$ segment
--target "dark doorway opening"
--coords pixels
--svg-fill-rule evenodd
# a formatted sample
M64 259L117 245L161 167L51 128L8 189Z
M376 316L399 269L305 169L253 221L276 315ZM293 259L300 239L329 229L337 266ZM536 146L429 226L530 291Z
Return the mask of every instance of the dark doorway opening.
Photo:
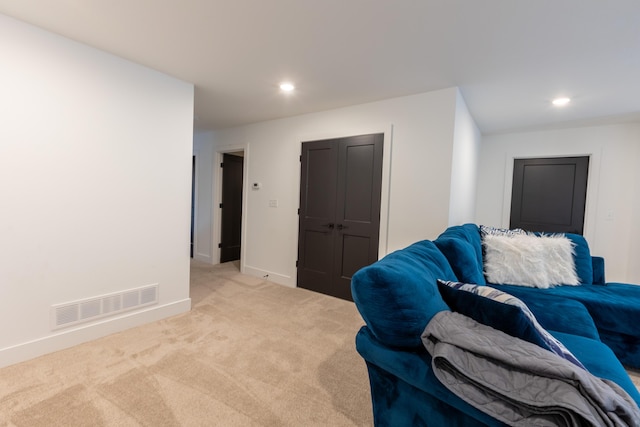
M589 160L588 156L576 157L519 159L514 159L513 179L510 227L534 231L583 234Z
M352 301L350 285L352 275L361 268L376 261L378 256L382 178L383 134L373 134L344 138L306 142L302 143L297 278L297 286Z
M238 260L240 259L241 251L241 237L243 186L243 162L244 164L243 152L235 152L233 153L224 153L221 165L222 169L222 192L220 208L221 216L221 240L219 245L220 251L220 263Z

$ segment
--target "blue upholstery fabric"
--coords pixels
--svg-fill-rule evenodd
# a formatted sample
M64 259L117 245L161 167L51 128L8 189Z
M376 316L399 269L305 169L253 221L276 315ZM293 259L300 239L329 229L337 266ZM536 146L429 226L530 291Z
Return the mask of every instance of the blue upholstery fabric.
M389 255L356 273L352 279L352 294L357 307L366 323L356 337L356 348L366 362L369 374L375 423L379 426L498 426L504 425L463 401L440 384L431 371L431 359L421 342L421 335L427 323L438 311L449 310L437 289L437 279L451 281L464 280L456 276L459 272L473 276L482 271L482 249L478 227L472 224L448 228L437 243L422 241ZM611 379L629 391L635 400L640 401L635 390L630 387L630 380L614 356L630 366L640 367L640 288L632 285L608 284L601 286L588 285L545 289L535 289L504 285L495 287L518 297L527 304L542 326L551 331L595 375ZM597 260L592 257L593 283L604 283L604 264L601 271ZM451 248L449 262L436 245ZM460 246L442 240L457 238L469 244ZM598 335L615 353L598 341ZM462 259L456 259L455 253L462 253Z
M603 285L606 283L605 272L605 261L603 257L592 256L593 280L592 284L599 285Z
M640 367L640 313L640 287L631 284L610 283L600 286L593 286L589 285L570 287L563 286L546 289L538 289L509 285L488 285L516 296L528 304L543 296L554 298L560 297L573 299L580 302L586 307L594 321L602 341L606 344L611 346L622 363L634 367Z
M521 339L544 348L548 349L545 342L529 319L524 314L520 308L514 305L506 304L466 291L453 288L439 281L438 288L444 301L452 311L457 312L473 319L478 322L499 330L507 334Z
M474 224L466 224L458 226L453 226L446 229L434 242L448 260L456 259L456 262L451 264L452 269L459 280L466 283L486 284L483 269L483 256L482 251L481 238L478 226Z
M477 262L475 250L473 246L468 242L457 238L441 237L433 242L448 259L457 259L461 261L452 266L453 271L460 281L467 283L475 283L483 285L486 283L481 264Z
M375 263L360 270L352 277L352 295L358 309L374 336L384 344L396 347L422 347L421 334L429 321L437 312L449 309L440 296L436 286L436 279L441 278L448 280L457 280L446 258L431 241L422 241L388 255Z
M445 282L438 280L438 288L444 300L452 310L514 337L521 339L550 351L584 369L584 367L580 361L556 339L540 325L535 316L522 301L502 291L485 286L479 285Z
M572 299L545 295L539 295L534 299L528 299L526 303L529 308L538 320L542 327L548 330L552 329L556 331L581 336L599 341L600 337L599 333L593 320L585 306L578 301Z
M441 427L458 426L503 426L506 425L492 418L460 399L439 382L431 370L431 358L424 347L411 350L392 349L379 343L365 325L356 336L356 349L366 361L370 379L372 400L375 425L395 427L430 426Z
M590 373L598 377L608 379L613 381L620 386L640 405L640 394L626 372L623 366L609 347L598 341L584 337L552 331L549 331L559 340L575 355L580 359Z
M604 258L591 256L589 246L583 236L569 233L565 235L575 244L575 257L576 271L583 286L560 286L549 289L535 289L506 285L487 284L516 296L524 301L532 310L543 326L553 329L554 318L559 316L555 313L545 316L542 305L549 302L543 298L554 299L560 297L577 301L585 306L597 327L598 334L603 342L611 347L623 364L640 369L640 329L636 326L640 324L640 287L634 285L613 283L605 283ZM441 236L459 239L464 242L478 245L473 252L482 254L482 246L479 240L479 227L473 224L448 228ZM454 251L443 251L455 272L464 271L470 265L469 256L457 257ZM588 336L592 335L579 332L583 322L582 318L577 322L571 318L571 314L556 310L554 306L553 311L561 314L567 320L562 330L575 326L579 335ZM482 269L482 257L479 262Z
M609 331L602 329L599 332L602 341L614 351L620 361L625 365L639 369L640 369L640 341L638 334L632 335L627 334L616 331Z
M485 423L479 421L466 413L453 408L442 400L434 398L422 390L415 387L410 384L400 380L394 375L385 371L373 364L368 363L367 368L372 386L371 390L374 421L375 427L448 427L457 426L462 427L505 426L496 420L489 420Z

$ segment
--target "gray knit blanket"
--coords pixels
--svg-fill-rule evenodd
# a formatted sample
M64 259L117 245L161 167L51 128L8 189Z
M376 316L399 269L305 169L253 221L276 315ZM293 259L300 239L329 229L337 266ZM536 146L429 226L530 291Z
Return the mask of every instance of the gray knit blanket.
M522 426L640 426L640 409L624 390L613 382L593 375L549 351L486 326L458 313L444 311L435 315L422 333L422 341L432 357L432 366L436 377L452 392L476 408L509 425Z

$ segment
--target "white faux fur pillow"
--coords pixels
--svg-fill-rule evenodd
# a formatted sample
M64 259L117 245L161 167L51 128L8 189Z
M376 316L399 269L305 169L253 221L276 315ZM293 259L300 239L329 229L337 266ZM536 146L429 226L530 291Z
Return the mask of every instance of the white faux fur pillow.
M487 281L496 284L508 284L542 288L547 288L557 285L580 285L576 272L573 256L573 243L567 237L557 235L541 236L524 234L526 235L484 235L483 242L485 251L484 258L484 268Z

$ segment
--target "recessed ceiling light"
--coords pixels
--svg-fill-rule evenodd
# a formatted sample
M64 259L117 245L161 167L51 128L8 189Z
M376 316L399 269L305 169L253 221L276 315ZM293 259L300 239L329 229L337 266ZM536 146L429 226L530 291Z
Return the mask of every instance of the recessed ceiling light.
M284 82L279 85L280 89L284 92L290 92L294 91L295 87L292 83L288 82Z
M556 106L564 106L570 103L570 98L564 97L560 97L562 98L557 98L552 101L552 104Z

